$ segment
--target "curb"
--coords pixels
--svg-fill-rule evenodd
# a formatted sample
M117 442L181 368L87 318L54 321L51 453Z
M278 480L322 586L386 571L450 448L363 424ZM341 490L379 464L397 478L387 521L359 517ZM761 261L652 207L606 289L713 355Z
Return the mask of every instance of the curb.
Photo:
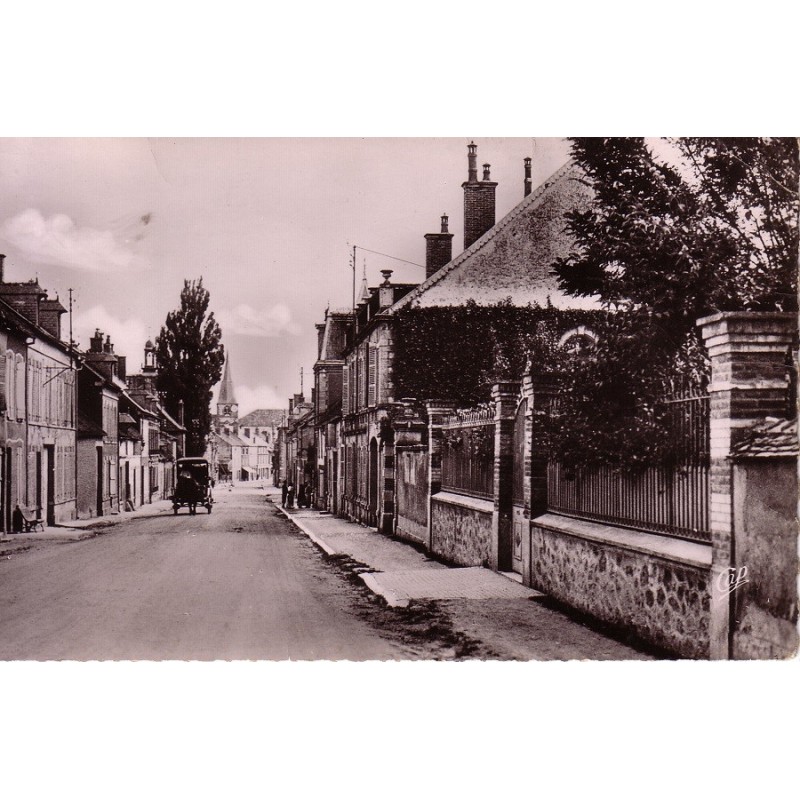
M307 527L303 524L301 520L296 519L276 502L270 498L269 502L293 524L302 531L318 546L329 556L339 555L338 551L332 548L323 540L315 534Z
M362 573L359 576L373 593L384 598L389 607L405 608L409 606L410 600L407 596L390 591L392 590L385 589L375 577L376 573Z

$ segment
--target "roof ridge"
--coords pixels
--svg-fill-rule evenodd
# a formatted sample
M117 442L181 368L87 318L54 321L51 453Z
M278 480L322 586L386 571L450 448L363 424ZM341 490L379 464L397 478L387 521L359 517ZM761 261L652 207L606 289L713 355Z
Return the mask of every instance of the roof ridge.
M401 298L386 311L390 315L408 305L454 270L468 258L481 249L525 210L530 206L535 204L553 184L567 171L577 163L570 157L563 165L556 170L532 192L515 206L497 223L457 256L412 290Z

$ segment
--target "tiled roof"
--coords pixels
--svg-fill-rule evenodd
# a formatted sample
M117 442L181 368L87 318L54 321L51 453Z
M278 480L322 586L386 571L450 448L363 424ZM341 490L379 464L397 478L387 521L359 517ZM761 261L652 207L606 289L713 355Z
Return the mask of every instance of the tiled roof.
M591 197L591 191L580 168L572 161L568 161L473 244L392 306L390 314L411 306L447 306L462 305L471 300L484 305L493 304L511 297L515 305L534 303L545 305L548 301L558 308L599 308L599 304L588 298L577 298L566 295L558 287L556 278L551 273L552 264L557 258L567 256L574 247L573 239L566 231L565 215L569 210L585 210Z
M239 427L277 427L284 424L287 416L287 410L281 409L257 409L239 418L238 423Z
M800 453L798 445L798 428L796 419L792 420L768 418L763 422L758 424L749 431L745 439L736 445L731 452L734 458L773 457L797 457Z

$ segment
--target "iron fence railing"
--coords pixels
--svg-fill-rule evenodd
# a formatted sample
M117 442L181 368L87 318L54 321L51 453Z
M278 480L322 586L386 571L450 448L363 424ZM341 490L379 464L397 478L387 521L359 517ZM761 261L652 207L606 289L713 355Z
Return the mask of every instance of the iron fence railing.
M486 499L494 498L494 436L495 426L493 409L488 407L453 413L444 420L442 446L442 488L454 492Z
M568 469L552 458L548 463L548 509L558 513L704 542L710 541L709 498L709 425L710 403L707 395L677 397L664 400L662 406L672 438L670 464L650 467L634 472L603 466L586 469Z

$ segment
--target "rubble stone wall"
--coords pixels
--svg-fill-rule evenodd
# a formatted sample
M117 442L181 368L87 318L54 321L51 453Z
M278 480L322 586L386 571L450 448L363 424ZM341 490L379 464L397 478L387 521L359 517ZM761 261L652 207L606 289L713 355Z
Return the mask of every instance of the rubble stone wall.
M576 609L677 655L704 660L709 657L710 572L708 567L678 562L627 547L567 534L533 523L531 529L531 583L533 587Z
M431 497L431 551L451 563L463 566L486 566L490 558L492 527L493 503L489 501L462 496L447 492L441 492Z

